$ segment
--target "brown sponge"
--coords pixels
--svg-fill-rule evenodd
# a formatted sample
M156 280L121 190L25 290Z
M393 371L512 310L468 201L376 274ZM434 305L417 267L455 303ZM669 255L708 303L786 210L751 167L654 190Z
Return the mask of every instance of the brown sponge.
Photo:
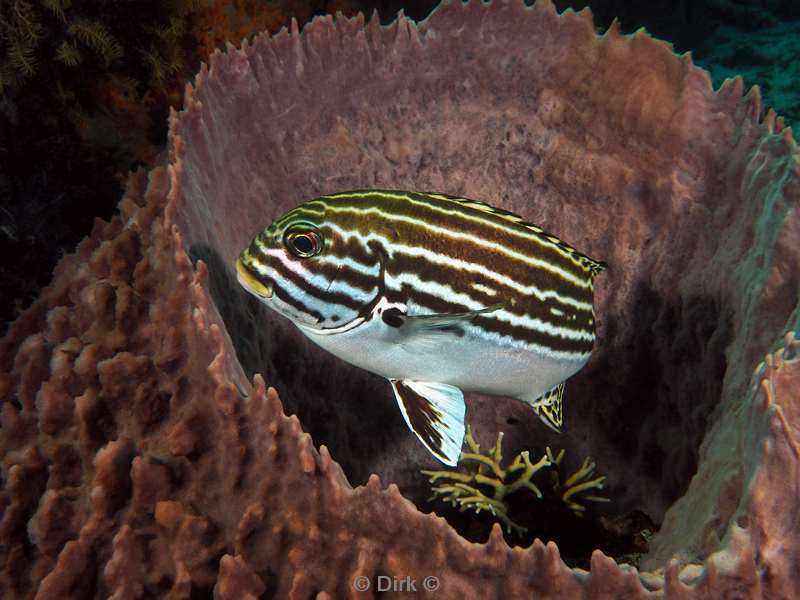
M588 12L557 14L549 0L527 7L519 0L444 4L419 27L401 15L395 23L328 17L215 55L186 92L185 109L171 117L167 165L131 176L117 218L95 224L92 235L58 265L52 283L0 341L2 483L0 533L0 596L11 598L371 598L389 581L396 597L423 595L457 598L650 598L792 597L799 560L800 460L800 365L795 357L800 281L799 153L790 131L772 111L763 114L757 87L744 96L740 78L713 90L707 73L643 32L623 37L616 26L598 37ZM403 424L386 382L326 355L236 285L232 261L252 235L294 204L323 193L366 187L435 190L484 200L521 214L610 265L597 285L598 342L591 363L567 384L565 434L548 434L521 403L470 396L469 424L489 442L503 429L508 457L531 445L568 447L567 455L595 457L616 511L640 510L662 524L639 571L596 550L587 560L590 571L568 566L558 549L571 543L568 535L511 548L496 524L484 544L465 540L441 517L420 512L430 491L418 469L435 466Z

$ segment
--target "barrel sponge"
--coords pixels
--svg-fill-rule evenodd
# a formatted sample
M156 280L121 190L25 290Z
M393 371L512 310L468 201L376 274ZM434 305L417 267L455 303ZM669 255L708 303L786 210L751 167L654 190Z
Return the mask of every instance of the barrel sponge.
M520 0L445 2L419 26L401 15L389 27L363 17L327 17L214 54L186 92L184 110L170 116L169 153L161 167L131 175L117 217L94 225L92 234L59 263L52 282L0 342L1 454L0 583L4 597L334 598L357 597L356 577L436 578L441 598L649 598L790 597L800 558L796 516L800 510L800 363L796 357L800 272L799 153L789 128L736 78L713 90L708 74L643 32L623 36L615 26L598 36L588 11L558 14L549 0L528 7ZM595 550L584 569L571 567L553 540L511 548L496 524L483 544L466 541L443 518L417 510L427 490L408 476L433 466L407 431L384 383L317 350L282 320L270 315L235 284L234 258L255 232L301 200L328 192L367 187L436 190L488 201L521 214L611 265L596 283L598 342L592 361L566 386L566 433L543 443L596 459L608 476L604 491L621 509L637 507L662 524L638 570ZM514 456L543 429L513 403L469 398L470 425L494 439L503 422L507 455Z

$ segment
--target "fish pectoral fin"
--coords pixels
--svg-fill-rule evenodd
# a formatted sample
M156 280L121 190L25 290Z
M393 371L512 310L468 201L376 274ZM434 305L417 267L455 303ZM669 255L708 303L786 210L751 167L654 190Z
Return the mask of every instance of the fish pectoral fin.
M443 340L442 336L463 336L464 331L462 326L467 324L476 316L498 310L501 306L500 304L472 311L457 313L416 315L412 316L404 315L398 318L397 330L400 337L398 341L408 352L426 352L435 351Z
M563 423L563 402L564 382L562 382L532 402L530 403L532 407L541 420L549 427L560 434Z
M465 414L465 406L463 393L459 388L445 384L404 380L389 379L402 414L408 426L435 457L448 466L455 466L459 458L465 432L464 420Z
M407 324L417 329L424 330L437 330L446 331L453 328L470 321L476 316L493 312L501 308L502 304L498 304L476 310L456 313L432 314L409 316L405 317Z

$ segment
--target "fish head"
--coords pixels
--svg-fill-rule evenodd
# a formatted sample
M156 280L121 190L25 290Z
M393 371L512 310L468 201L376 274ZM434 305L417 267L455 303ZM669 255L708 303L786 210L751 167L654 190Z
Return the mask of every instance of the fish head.
M380 256L364 248L358 234L349 229L350 224L340 222L322 205L312 200L301 205L283 215L254 237L237 258L236 269L239 283L270 308L288 318L303 329L328 333L335 333L357 322L362 322L379 296L381 273Z

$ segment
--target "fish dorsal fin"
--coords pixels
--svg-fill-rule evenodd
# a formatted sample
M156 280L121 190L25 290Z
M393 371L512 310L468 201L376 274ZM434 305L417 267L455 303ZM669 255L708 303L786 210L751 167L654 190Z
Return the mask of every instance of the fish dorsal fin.
M577 257L583 267L590 273L592 280L600 273L608 267L607 263L601 261L597 261L585 255L573 250L573 255Z
M446 196L451 200L455 201L461 205L492 214L504 219L510 222L524 226L532 231L542 234L546 234L545 230L534 224L526 221L521 217L513 213L481 201L450 196Z
M590 275L592 279L607 268L607 264L601 261L597 261L581 253L559 238L549 233L537 225L528 221L513 213L480 201L438 194L464 206L495 215L509 222L522 226L538 235L574 258Z
M464 423L465 409L464 397L460 389L447 384L389 379L406 423L425 446L437 459L449 466L455 466L459 459L465 431Z
M541 396L531 404L534 410L541 420L550 428L560 433L563 423L563 401L564 383L562 382Z

